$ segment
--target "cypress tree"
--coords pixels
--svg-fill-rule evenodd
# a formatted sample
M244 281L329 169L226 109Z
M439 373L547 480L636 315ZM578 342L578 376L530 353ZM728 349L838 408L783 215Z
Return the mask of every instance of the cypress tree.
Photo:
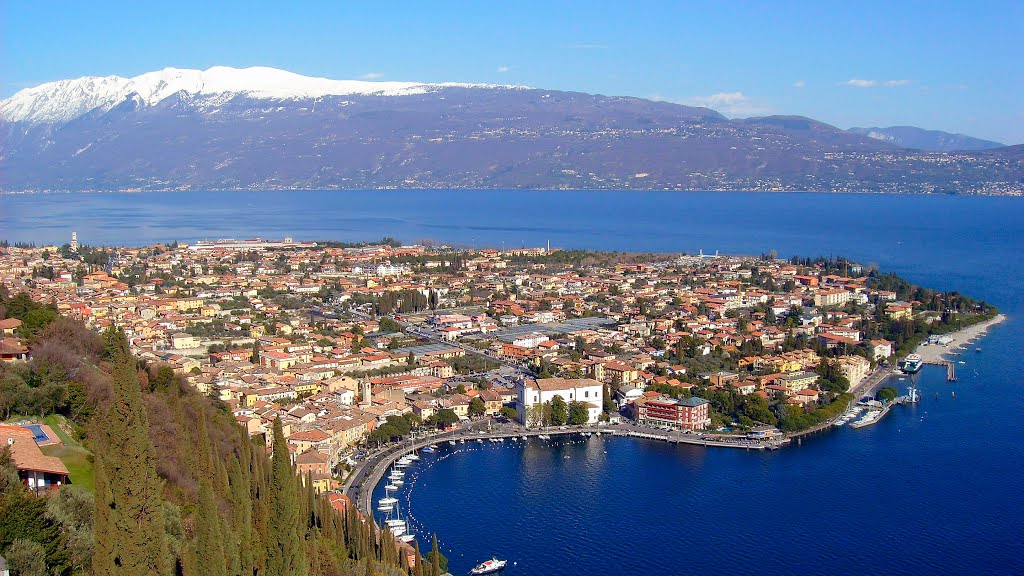
M250 480L246 476L238 460L233 458L229 472L229 481L231 486L232 504L232 522L237 545L230 572L235 576L247 576L252 574L254 566L252 504L250 496ZM244 439L243 446L248 441Z
M418 539L414 541L414 576L424 576L423 563L418 543Z
M113 397L108 413L98 427L101 442L98 448L101 457L104 489L95 500L97 516L104 515L106 543L94 562L93 576L131 575L165 575L169 573L162 497L162 483L156 473L153 458L153 449L148 436L148 420L143 403L135 360L129 349L127 340L121 330L109 329L105 338L112 365Z
M432 549L430 554L431 558L432 576L441 576L440 563L440 554L436 534L435 532L432 536Z
M200 477L199 486L199 494L196 523L196 574L200 576L227 576L225 554L223 544L224 540L221 528L222 524L217 508L210 480L205 477Z
M287 445L283 435L280 419L276 419L273 428L273 453L269 491L270 502L268 524L267 563L266 576L304 576L307 569L304 546L304 531L300 531L300 506L296 486L296 476L291 464Z
M93 574L113 574L115 570L114 561L113 516L113 510L111 506L112 496L107 479L105 462L98 450L94 460L94 512L93 527L95 546L92 561Z

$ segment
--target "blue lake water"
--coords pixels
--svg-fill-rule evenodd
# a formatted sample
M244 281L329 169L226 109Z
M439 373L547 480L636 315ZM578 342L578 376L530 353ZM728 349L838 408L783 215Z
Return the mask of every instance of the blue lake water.
M1024 340L1024 200L1004 198L805 194L432 191L95 194L0 197L0 240L66 243L73 229L86 244L132 244L250 236L356 241L392 236L410 243L423 239L492 247L527 245L614 250L760 253L775 249L781 255L845 255L901 274L922 285L961 292L990 301L1011 316L982 342L983 352L966 351L957 383L945 383L944 371L927 366L918 377L924 400L919 406L899 408L876 426L855 430L846 427L802 441L802 445L770 453L671 446L654 442L607 438L555 444L462 445L425 458L401 493L403 512L411 513L417 533L437 532L456 575L494 553L516 562L508 575L729 574L1024 574L1024 545L1021 541L1024 494L1019 487L1024 450L1020 437L1024 418L1021 344Z

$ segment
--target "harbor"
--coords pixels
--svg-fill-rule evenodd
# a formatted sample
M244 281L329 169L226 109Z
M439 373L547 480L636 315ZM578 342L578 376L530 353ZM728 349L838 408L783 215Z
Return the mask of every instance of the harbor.
M553 428L527 429L511 426L491 430L470 427L426 436L372 453L351 472L342 487L342 492L350 497L357 508L369 517L373 516L374 509L372 495L375 488L382 480L391 475L398 462L422 451L434 451L440 446L447 443L523 441L534 438L545 442L554 438L579 436L585 438L608 436L619 436L654 440L668 443L751 450L773 450L790 443L790 438L779 436L771 437L741 436L673 431L641 427L628 424L569 426Z

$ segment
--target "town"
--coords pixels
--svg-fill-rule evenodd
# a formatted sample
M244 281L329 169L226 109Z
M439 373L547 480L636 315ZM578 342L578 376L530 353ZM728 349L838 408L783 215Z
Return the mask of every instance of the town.
M452 431L478 425L516 432L586 426L627 426L632 432L659 431L703 443L773 448L788 437L832 422L926 337L994 316L994 309L955 293L945 294L915 287L897 277L845 259L777 259L774 254L747 256L600 253L542 248L482 249L402 244L392 239L358 244L251 239L133 247L80 246L76 235L64 246L2 245L0 269L6 313L0 313L0 357L6 365L30 360L34 338L56 314L78 319L94 331L120 327L137 357L222 403L248 435L270 444L273 424L279 420L296 468L322 492L339 489L358 464L374 452L423 431ZM5 388L2 416L58 413L67 394L34 394L29 381ZM52 481L53 470L42 470L40 487Z

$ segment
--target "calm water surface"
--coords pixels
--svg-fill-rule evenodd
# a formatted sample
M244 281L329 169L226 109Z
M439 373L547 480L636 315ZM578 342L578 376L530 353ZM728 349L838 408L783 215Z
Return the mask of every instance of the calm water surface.
M1011 316L982 342L983 352L966 351L956 384L945 383L943 370L927 367L918 377L924 400L919 406L898 408L877 426L856 430L846 427L774 453L672 446L654 442L607 438L570 442L447 446L418 465L400 495L418 533L438 532L454 574L463 574L475 563L495 553L516 562L509 575L722 574L1024 574L1021 522L1024 496L1020 488L1024 410L1021 314L1024 310L1024 202L1020 199L806 194L433 191L360 192L157 193L0 196L0 239L65 243L73 229L88 244L132 244L250 236L357 241L392 236L408 242L424 239L491 247L527 245L614 250L760 253L775 249L782 255L844 255L903 274L919 284L958 291L989 300Z

